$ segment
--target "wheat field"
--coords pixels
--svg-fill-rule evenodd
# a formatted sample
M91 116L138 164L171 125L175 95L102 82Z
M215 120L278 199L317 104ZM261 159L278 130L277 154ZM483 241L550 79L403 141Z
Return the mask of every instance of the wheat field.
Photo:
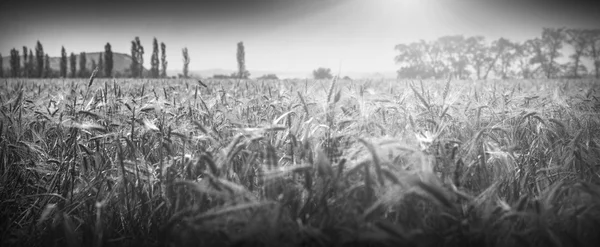
M100 79L61 79L42 80L8 79L1 82L0 192L1 246L484 246L599 246L597 230L600 225L600 84L592 80L494 80L479 81L329 80L283 80L277 81L221 80Z

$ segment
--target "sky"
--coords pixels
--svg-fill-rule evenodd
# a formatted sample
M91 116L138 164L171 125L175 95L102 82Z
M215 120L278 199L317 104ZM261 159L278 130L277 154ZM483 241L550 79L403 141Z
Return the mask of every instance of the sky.
M333 72L377 72L394 71L399 68L394 62L394 45L422 40L432 40L445 35L482 35L489 41L503 37L517 42L540 36L543 27L600 28L600 4L593 1L521 0L258 0L182 1L137 0L107 1L86 0L76 1L54 1L4 0L0 5L0 53L8 57L11 48L21 49L25 45L33 49L39 39L49 56L60 56L61 45L70 53L103 51L105 43L110 42L113 52L130 54L131 42L138 35L145 49L144 64L149 68L153 37L167 45L168 70L180 70L183 66L181 50L187 46L190 56L190 70L223 69L237 70L236 54L237 43L242 41L245 47L246 66L249 71L272 71L309 72L319 67L331 68Z

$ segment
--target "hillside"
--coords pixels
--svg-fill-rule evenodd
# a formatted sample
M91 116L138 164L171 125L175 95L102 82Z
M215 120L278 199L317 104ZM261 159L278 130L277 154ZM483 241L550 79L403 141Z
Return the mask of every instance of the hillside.
M130 55L121 53L113 53L113 71L114 75L119 75L129 74L129 69L132 59ZM99 61L100 52L95 52L91 53L86 53L86 67L90 70L92 66L92 60ZM52 70L58 71L60 67L60 57L50 57L50 66ZM2 66L5 71L10 71L10 57L7 56L2 58L3 61ZM76 54L77 64L77 70L79 70L79 61L80 57L79 54ZM67 69L70 74L70 68L69 57L67 57ZM144 67L144 75L146 75L150 72ZM23 66L23 59L21 56L21 66Z

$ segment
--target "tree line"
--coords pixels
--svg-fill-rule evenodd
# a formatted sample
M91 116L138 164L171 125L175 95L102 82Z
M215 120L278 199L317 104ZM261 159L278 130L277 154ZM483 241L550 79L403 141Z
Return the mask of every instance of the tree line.
M67 58L67 53L63 45L61 52L59 71L53 71L50 66L50 60L48 54L44 53L42 45L38 40L35 54L25 46L23 48L23 62L21 62L21 55L17 49L13 48L10 53L10 69L9 73L5 75L2 66L2 61L0 58L0 77L50 78L84 78L89 77L94 69L98 69L97 77L120 77L124 75L114 71L114 65L112 48L109 42L104 46L104 52L100 54L98 61L91 59L91 68L87 68L87 56L85 52L79 53L79 61L77 61L77 56L72 52ZM167 69L168 63L166 57L166 46L164 42L160 42L160 49L157 39L154 38L151 58L150 62L151 66L147 76L151 78L167 78ZM128 68L123 72L133 78L141 78L145 76L143 64L144 62L144 49L138 36L131 41L131 62ZM238 63L238 72L226 77L229 78L242 78L246 79L250 76L250 72L246 70L245 63L245 52L243 42L237 43L237 52L236 56ZM183 73L178 77L189 78L189 67L190 59L187 47L182 49L183 63Z
M395 49L398 53L394 61L401 66L397 73L398 78L446 78L451 75L462 79L472 77L479 79L486 79L492 74L502 79L517 78L580 78L589 74L588 69L582 60L587 59L592 62L594 78L599 78L600 62L600 30L556 28L544 28L541 36L521 42L514 42L505 38L500 38L488 44L483 36L466 37L462 35L444 36L432 41L421 40L417 42L396 45ZM574 52L568 56L569 61L565 63L560 63L559 58L563 57L562 50L565 45L571 47Z
M35 48L35 53L23 45L22 62L21 61L21 55L15 47L10 51L9 64L10 68L6 75L3 66L1 58L0 60L0 77L45 78L82 78L89 77L94 69L98 67L97 77L113 77L113 55L110 43L106 43L104 52L99 55L98 63L92 59L91 64L91 68L87 69L87 58L85 52L79 53L79 64L76 55L72 51L68 57L64 45L61 49L61 56L59 60L59 70L53 70L50 65L50 58L48 54L44 52L43 46L39 40Z

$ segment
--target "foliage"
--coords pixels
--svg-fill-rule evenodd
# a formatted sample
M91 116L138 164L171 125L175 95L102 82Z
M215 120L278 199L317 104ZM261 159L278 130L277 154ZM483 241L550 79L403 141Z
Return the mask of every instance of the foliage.
M317 80L324 79L329 79L333 78L333 75L331 73L331 69L329 68L323 68L321 67L313 71L313 78Z

